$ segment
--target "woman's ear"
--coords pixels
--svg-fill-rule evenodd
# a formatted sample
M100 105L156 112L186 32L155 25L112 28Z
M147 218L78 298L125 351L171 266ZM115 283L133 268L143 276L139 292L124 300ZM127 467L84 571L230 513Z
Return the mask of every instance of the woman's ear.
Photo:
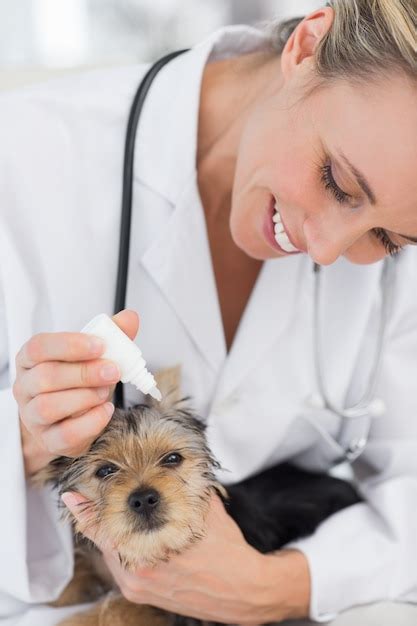
M334 9L330 7L325 7L315 11L309 15L305 17L303 21L299 23L289 38L281 54L281 66L283 75L285 79L291 78L296 70L297 71L303 62L312 63L314 59L314 53L320 41L327 33L332 25L334 18Z

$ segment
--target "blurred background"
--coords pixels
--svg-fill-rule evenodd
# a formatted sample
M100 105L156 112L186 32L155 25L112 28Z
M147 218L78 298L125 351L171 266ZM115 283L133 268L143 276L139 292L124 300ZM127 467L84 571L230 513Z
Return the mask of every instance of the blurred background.
M71 71L75 68L153 60L168 51L193 45L223 25L241 23L256 24L263 20L301 15L326 3L315 0L0 0L0 89L39 80L64 71Z

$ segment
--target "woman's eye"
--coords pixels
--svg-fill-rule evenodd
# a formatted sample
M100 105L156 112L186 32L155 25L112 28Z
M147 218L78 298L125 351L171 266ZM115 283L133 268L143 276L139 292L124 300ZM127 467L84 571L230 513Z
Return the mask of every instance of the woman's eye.
M373 228L372 231L373 235L382 243L387 253L391 256L398 254L402 248L402 246L393 242L390 238L385 230L380 228Z
M115 465L109 464L107 464L102 466L96 471L95 475L100 479L105 478L110 475L113 474L118 471L118 469Z
M180 464L183 459L183 457L178 453L170 453L162 459L162 465L169 466L175 466Z
M348 203L352 196L343 191L337 184L334 179L330 163L320 167L321 173L321 180L327 190L328 188L339 203ZM395 255L404 247L393 242L384 229L380 228L374 228L371 232L383 245L387 253L391 256Z
M320 167L321 173L321 180L325 188L329 189L339 203L347 203L351 198L351 196L345 192L339 187L334 179L331 167L328 163L327 165Z

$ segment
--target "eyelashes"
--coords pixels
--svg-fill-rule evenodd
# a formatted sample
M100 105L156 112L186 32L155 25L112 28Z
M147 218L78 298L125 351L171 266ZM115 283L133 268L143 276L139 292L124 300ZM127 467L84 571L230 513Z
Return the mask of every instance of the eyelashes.
M373 228L372 232L383 245L387 253L391 256L398 254L403 247L394 243L388 236L385 230L380 228Z
M320 167L321 173L321 180L325 188L331 191L338 202L343 204L347 202L351 197L351 196L339 188L337 184L334 179L332 172L331 165L327 164Z
M333 176L330 163L320 167L321 177L321 181L327 191L328 189L340 204L347 204L352 197L341 189L337 184ZM387 253L391 256L398 254L402 248L402 246L394 243L390 238L385 230L381 228L375 228L371 230L372 235L378 239L378 241L382 243Z

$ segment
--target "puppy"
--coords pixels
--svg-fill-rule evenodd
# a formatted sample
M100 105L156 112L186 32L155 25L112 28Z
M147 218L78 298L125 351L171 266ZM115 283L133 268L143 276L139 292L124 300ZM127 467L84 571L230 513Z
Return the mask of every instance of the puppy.
M220 466L208 448L204 424L192 411L185 400L179 400L178 369L174 368L158 375L158 385L163 394L163 402L136 406L126 410L116 410L109 424L84 455L78 458L58 457L34 477L37 484L53 484L60 494L69 491L78 491L88 499L87 509L92 523L100 535L116 546L121 563L128 569L150 566L181 552L204 536L206 516L213 491L220 495L228 512L240 527L248 543L263 553L275 551L292 540L312 533L323 520L337 511L361 500L350 483L329 476L305 472L286 463L277 465L225 490L215 477ZM93 608L63 621L59 626L204 626L201 621L170 614L155 608L130 603L118 591L99 552L92 543L79 535L76 521L72 519L75 533L75 575L54 606L62 606L101 599ZM64 515L72 516L65 508Z

